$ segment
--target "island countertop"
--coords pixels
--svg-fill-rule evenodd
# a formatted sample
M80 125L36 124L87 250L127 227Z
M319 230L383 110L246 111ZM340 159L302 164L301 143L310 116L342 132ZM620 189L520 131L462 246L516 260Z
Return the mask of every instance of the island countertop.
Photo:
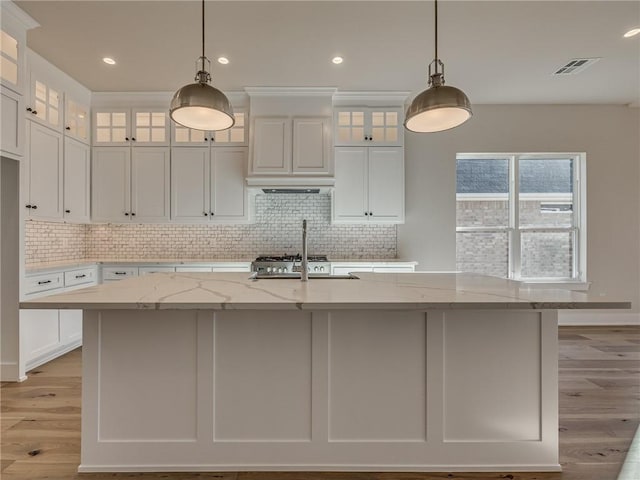
M151 310L192 309L233 310L285 310L388 309L412 310L435 309L604 309L631 308L631 302L566 290L531 288L520 282L471 273L419 273L357 273L359 279L312 279L305 283L295 279L271 279L251 280L248 273L158 273L22 302L20 308L101 309L130 309Z

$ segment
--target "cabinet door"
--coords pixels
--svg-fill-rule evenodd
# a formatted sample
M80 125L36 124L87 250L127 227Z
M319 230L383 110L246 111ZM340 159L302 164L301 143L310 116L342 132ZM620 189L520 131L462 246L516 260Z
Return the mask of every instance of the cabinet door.
M130 222L130 204L131 186L130 175L131 149L127 147L94 147L93 152L91 175L92 179L92 220L99 222L109 221L116 222Z
M132 109L132 124L131 137L132 145L137 146L169 146L169 115L167 109Z
M65 135L72 137L84 143L89 143L89 106L70 98L65 98Z
M22 93L22 75L21 68L22 64L21 60L20 53L23 48L23 42L18 42L17 36L14 36L6 30L4 22L0 31L0 83L5 87L9 88L18 93Z
M31 121L28 126L29 131L29 202L31 206L29 210L31 218L52 219L58 219L63 217L63 143L61 134L41 125Z
M20 327L21 347L24 352L24 358L27 368L32 367L36 359L46 355L57 348L60 344L59 318L59 314L58 310L41 309L20 309Z
M335 189L333 195L333 222L354 223L361 223L368 220L367 177L367 156L368 152L366 147L340 147L335 149Z
M166 147L141 147L132 149L131 174L131 213L132 221L141 222L162 222L169 221L170 213L170 149Z
M172 122L171 123L171 130L172 134L171 141L172 146L209 146L211 137L211 133L206 131L191 129Z
M65 220L80 222L89 222L90 218L90 150L88 145L79 142L73 139L65 137L64 142L64 192L63 196L64 208L63 216Z
M252 174L287 174L291 172L291 121L287 118L257 118L254 120L253 133L252 164Z
M369 219L374 222L378 221L399 223L404 221L404 160L402 147L369 147L369 180L368 184L369 196Z
M36 71L31 71L30 76L30 92L29 104L26 111L30 114L28 118L54 129L58 131L62 131L62 93L59 88L51 84L45 76Z
M210 151L209 147L173 147L171 151L171 216L172 220L191 222L201 222L208 221L210 212L209 195L210 190L209 181Z
M211 169L211 210L213 214L212 221L228 221L245 219L247 211L247 199L245 187L245 182L247 158L247 148L230 148L212 148Z
M22 96L6 88L0 89L0 102L1 126L0 130L1 138L0 143L2 155L18 159L23 156L24 138L24 119L23 115L24 109Z
M369 109L367 117L367 128L369 139L369 144L379 146L388 145L390 146L403 144L403 110L400 108L383 107L385 108L373 108Z
M59 319L60 339L63 344L70 344L81 341L82 337L82 321L83 317L82 310L71 310L61 309L59 312Z
M365 120L368 110L365 108L336 108L334 111L334 124L335 126L334 141L335 146L356 145L364 145L368 144L368 133L365 129Z
M130 146L130 110L126 108L119 108L109 109L103 108L94 110L93 119L93 146Z
M328 118L293 118L293 174L327 174L331 173L330 162L331 155L330 126L330 122Z

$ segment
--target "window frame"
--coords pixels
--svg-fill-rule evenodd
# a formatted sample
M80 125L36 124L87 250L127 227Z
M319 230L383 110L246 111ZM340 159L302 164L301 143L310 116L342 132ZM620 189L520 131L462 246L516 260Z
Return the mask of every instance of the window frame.
M462 232L493 233L508 233L508 262L506 278L531 283L557 284L578 283L587 283L586 194L586 160L586 152L536 152L534 153L456 153L456 161L461 160L507 160L509 169L509 191L505 194L486 194L487 195L506 195L508 199L508 226L477 226L459 227L456 220L456 234ZM573 171L572 226L568 227L520 227L520 216L519 203L520 199L519 182L519 165L521 159L530 160L558 159L559 157L573 160ZM522 256L521 245L523 232L569 232L573 241L572 277L522 277ZM484 194L458 194L456 188L456 204L460 195L471 197L482 197Z

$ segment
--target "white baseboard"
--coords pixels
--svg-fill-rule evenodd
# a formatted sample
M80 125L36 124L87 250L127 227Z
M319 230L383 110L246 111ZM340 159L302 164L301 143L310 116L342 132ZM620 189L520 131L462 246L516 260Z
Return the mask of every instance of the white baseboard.
M7 382L21 382L27 379L27 375L20 375L20 371L19 366L17 362L2 362L0 365L0 381Z
M48 352L45 354L30 360L28 360L25 367L27 372L64 354L69 352L82 345L82 341L83 340L79 339L69 344L65 344Z
M575 311L558 310L558 324L561 326L616 326L633 325L640 326L640 313L616 312Z

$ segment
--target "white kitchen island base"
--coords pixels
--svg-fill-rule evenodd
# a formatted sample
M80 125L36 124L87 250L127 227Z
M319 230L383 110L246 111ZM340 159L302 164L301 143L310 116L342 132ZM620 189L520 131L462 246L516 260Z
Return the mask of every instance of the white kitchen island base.
M305 309L294 306L239 310L210 309L96 309L84 311L82 451L80 472L273 470L326 471L558 471L557 311L552 309L408 309Z

